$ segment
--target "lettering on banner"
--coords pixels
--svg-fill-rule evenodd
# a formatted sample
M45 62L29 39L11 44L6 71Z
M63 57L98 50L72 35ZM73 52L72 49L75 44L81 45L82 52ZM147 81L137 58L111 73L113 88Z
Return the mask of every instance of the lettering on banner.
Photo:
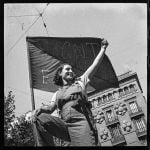
M42 83L44 84L48 84L47 79L48 81L48 77L49 78L47 74L49 71L47 70L42 70L44 69L41 70L42 74L42 80L43 78Z
M92 49L93 56L95 59L96 55L94 46L95 44L98 48L98 43L90 43L86 42L86 46L90 45L91 51Z
M84 49L81 43L81 46L74 44L73 47L74 52L75 50L76 56L82 57L84 60L85 56Z
M62 57L65 59L69 59L67 60L72 59L71 54L72 50L71 52L71 46L70 42L67 42L65 41L62 47Z
M75 58L74 56L76 66L84 66L85 64L85 56L84 49L81 43L81 46L80 46L76 44L74 44L73 47L74 54Z

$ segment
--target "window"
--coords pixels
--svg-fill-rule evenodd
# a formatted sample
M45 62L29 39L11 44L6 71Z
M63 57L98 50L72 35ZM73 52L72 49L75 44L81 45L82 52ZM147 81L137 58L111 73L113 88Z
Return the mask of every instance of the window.
M130 92L133 93L135 92L135 85L132 84L128 87L130 88Z
M118 99L118 95L119 97L118 92L114 91L113 94L115 99Z
M117 124L113 126L111 126L109 127L110 133L112 137L111 142L112 140L113 145L120 145L122 143L126 143L125 140L125 139L121 131L120 126L121 125Z
M107 98L104 94L103 96L103 99L104 103L107 102Z
M116 125L112 127L109 127L110 132L112 137L117 137L121 135L122 135L119 124Z
M110 133L112 137L111 142L112 140L113 145L121 145L121 143L125 143L126 146L126 143L124 137L121 132L120 126L118 123L117 125L109 127Z
M100 97L96 98L98 99L98 105L102 104L102 98Z
M122 97L124 94L123 89L119 89L119 97Z
M136 103L137 102L130 102L129 104L131 112L133 113L138 112L138 107Z
M108 121L113 121L115 118L114 114L112 110L108 110L110 111L106 111L106 116L107 114Z
M95 99L93 99L94 105L95 108L97 105L97 100Z
M108 97L108 98L110 102L113 98L112 94L110 93L109 92Z
M129 94L129 90L128 87L124 87L125 94Z
M138 118L140 119L135 119L134 122L136 127L138 131L138 132L142 132L146 131L146 126L144 121L143 118Z

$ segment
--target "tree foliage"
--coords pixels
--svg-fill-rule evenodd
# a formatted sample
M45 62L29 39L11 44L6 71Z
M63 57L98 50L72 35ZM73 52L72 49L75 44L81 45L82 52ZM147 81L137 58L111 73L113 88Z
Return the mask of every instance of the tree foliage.
M9 91L7 98L5 95L4 100L5 98L4 103L4 141L5 146L35 146L35 143L33 133L33 127L31 122L27 120L26 121L25 115L23 115L19 117L15 117L15 111L14 113L15 107L14 103L15 103L14 97L16 96L12 95L12 91ZM68 144L64 141L55 137L54 137L53 141L54 139L55 146L67 146ZM13 122L15 121L15 118L17 122Z
M4 142L5 146L34 146L34 142L32 128L32 124L28 121L25 119L25 115L23 115L20 117L15 117L15 111L14 113L15 107L14 102L15 104L14 95L12 95L12 91L9 91L7 98L5 95L4 100ZM16 118L17 122L15 123L14 121Z
M14 96L13 94L12 96L12 91L9 92L7 98L5 95L4 100L4 139L5 145L9 145L10 143L10 138L11 134L10 136L10 131L12 126L11 123L14 119L15 118L15 114L14 112L15 108L14 101L15 103Z
M25 115L23 115L19 118L18 119L18 123L16 123L12 129L11 136L12 134L13 144L13 145L18 146L33 146L35 145L34 140L33 134L32 125L30 122L25 119Z

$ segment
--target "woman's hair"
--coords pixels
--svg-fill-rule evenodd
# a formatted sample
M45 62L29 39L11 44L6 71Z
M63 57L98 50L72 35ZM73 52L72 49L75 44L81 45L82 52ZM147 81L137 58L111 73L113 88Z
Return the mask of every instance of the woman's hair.
M55 76L54 74L54 79L53 80L55 85L62 86L63 86L63 82L62 77L60 74L62 72L63 68L65 65L70 65L68 64L62 64L56 71ZM76 76L73 72L73 83L75 81L76 77Z

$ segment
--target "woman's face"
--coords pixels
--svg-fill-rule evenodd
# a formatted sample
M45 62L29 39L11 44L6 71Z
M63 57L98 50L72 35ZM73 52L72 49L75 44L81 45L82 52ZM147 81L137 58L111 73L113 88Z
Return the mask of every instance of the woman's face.
M63 80L67 81L67 82L73 79L74 75L73 70L72 72L72 67L71 66L66 64L65 66L64 64L64 66L61 73L59 74L61 75Z

